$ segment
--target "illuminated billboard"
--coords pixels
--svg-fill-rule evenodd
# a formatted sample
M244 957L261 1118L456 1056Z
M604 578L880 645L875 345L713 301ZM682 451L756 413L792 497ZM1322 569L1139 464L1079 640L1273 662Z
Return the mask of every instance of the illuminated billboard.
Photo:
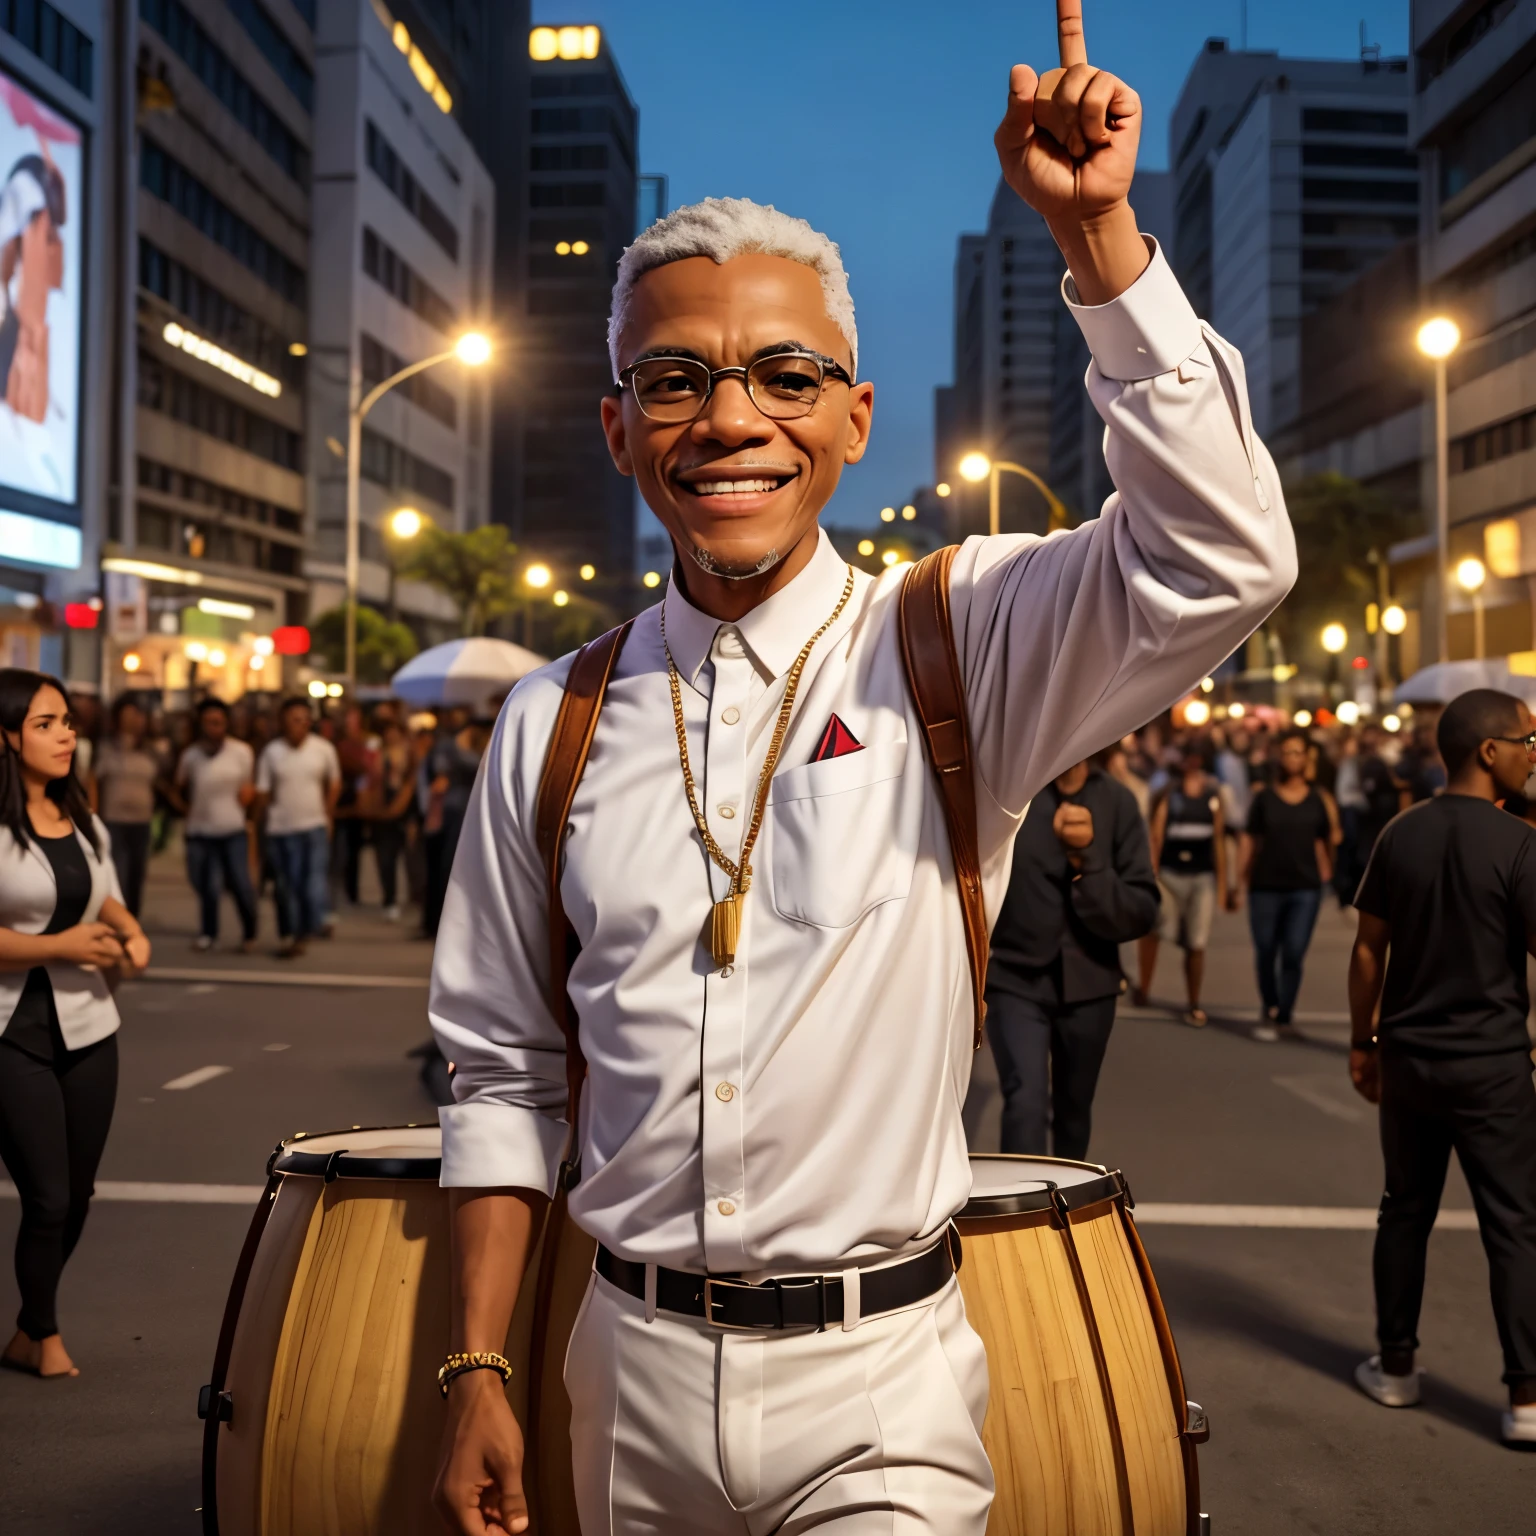
M82 131L0 69L0 493L17 492L73 508L77 506L81 392L80 388L84 175Z

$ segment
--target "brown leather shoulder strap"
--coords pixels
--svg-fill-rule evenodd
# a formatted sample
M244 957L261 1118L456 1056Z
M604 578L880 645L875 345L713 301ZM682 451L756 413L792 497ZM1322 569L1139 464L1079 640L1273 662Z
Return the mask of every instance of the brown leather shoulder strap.
M581 1090L587 1066L578 1040L577 1021L567 999L567 985L574 943L559 891L560 856L571 807L589 755L608 685L634 620L630 620L584 645L573 661L547 750L537 795L535 825L536 844L545 873L548 920L550 1007L565 1036L568 1092L567 1116L572 1138L566 1166L573 1169L580 1153L576 1140Z
M949 577L957 546L946 546L923 558L908 573L899 598L899 626L903 663L924 732L925 747L942 797L960 899L973 986L976 1048L981 1044L985 1013L984 993L989 944L981 882L976 795L965 699L950 614Z

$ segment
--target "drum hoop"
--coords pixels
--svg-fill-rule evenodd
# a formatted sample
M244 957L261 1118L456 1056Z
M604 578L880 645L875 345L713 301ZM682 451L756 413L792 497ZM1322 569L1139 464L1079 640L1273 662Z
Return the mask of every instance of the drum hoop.
M1070 1163L1065 1166L1095 1168L1102 1176L1063 1187L1049 1180L1041 1181L1045 1187L1004 1194L975 1196L957 1213L956 1220L962 1222L981 1221L1053 1210L1073 1212L1087 1206L1124 1200L1127 1194L1127 1184L1121 1171L1104 1169L1099 1165ZM1031 1162L1049 1162L1045 1159L1026 1159Z
M419 1124L411 1123L403 1126L351 1127L336 1131L302 1133L278 1145L268 1162L268 1174L322 1178L328 1183L338 1178L371 1180L440 1182L442 1157L430 1158L381 1157L364 1153L352 1154L344 1147L327 1152L307 1152L298 1145L302 1141L332 1136L429 1129Z

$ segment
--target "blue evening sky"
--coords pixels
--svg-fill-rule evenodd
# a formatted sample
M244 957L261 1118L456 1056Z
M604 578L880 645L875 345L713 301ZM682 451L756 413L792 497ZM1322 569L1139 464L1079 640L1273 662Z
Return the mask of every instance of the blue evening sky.
M861 373L876 383L872 446L863 463L847 472L828 515L837 522L869 524L882 504L901 501L932 477L932 390L950 377L952 264L957 235L983 227L999 171L990 138L1005 102L1008 68L1015 61L1045 69L1057 64L1054 0L782 0L765 4L740 0L534 0L535 22L601 24L640 111L642 169L669 175L672 207L710 195L744 195L804 217L840 243L859 316ZM1240 39L1241 0L1085 0L1084 21L1090 60L1124 77L1141 94L1146 117L1140 161L1150 169L1167 167L1167 121L1190 64L1208 35ZM1298 57L1355 58L1363 18L1368 40L1394 55L1407 51L1408 0L1248 0L1248 46Z

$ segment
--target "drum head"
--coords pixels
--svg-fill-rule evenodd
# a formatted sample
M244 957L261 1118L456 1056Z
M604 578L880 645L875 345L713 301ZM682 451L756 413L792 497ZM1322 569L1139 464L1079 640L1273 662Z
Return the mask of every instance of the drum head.
M268 1170L286 1175L327 1178L414 1179L438 1181L441 1171L441 1131L437 1125L371 1128L296 1136L282 1143L274 1154Z
M987 1219L1050 1209L1054 1203L1053 1191L1061 1191L1069 1210L1121 1195L1125 1186L1122 1176L1099 1165L1052 1158L989 1154L970 1156L973 1184L971 1197L959 1214L961 1219Z

